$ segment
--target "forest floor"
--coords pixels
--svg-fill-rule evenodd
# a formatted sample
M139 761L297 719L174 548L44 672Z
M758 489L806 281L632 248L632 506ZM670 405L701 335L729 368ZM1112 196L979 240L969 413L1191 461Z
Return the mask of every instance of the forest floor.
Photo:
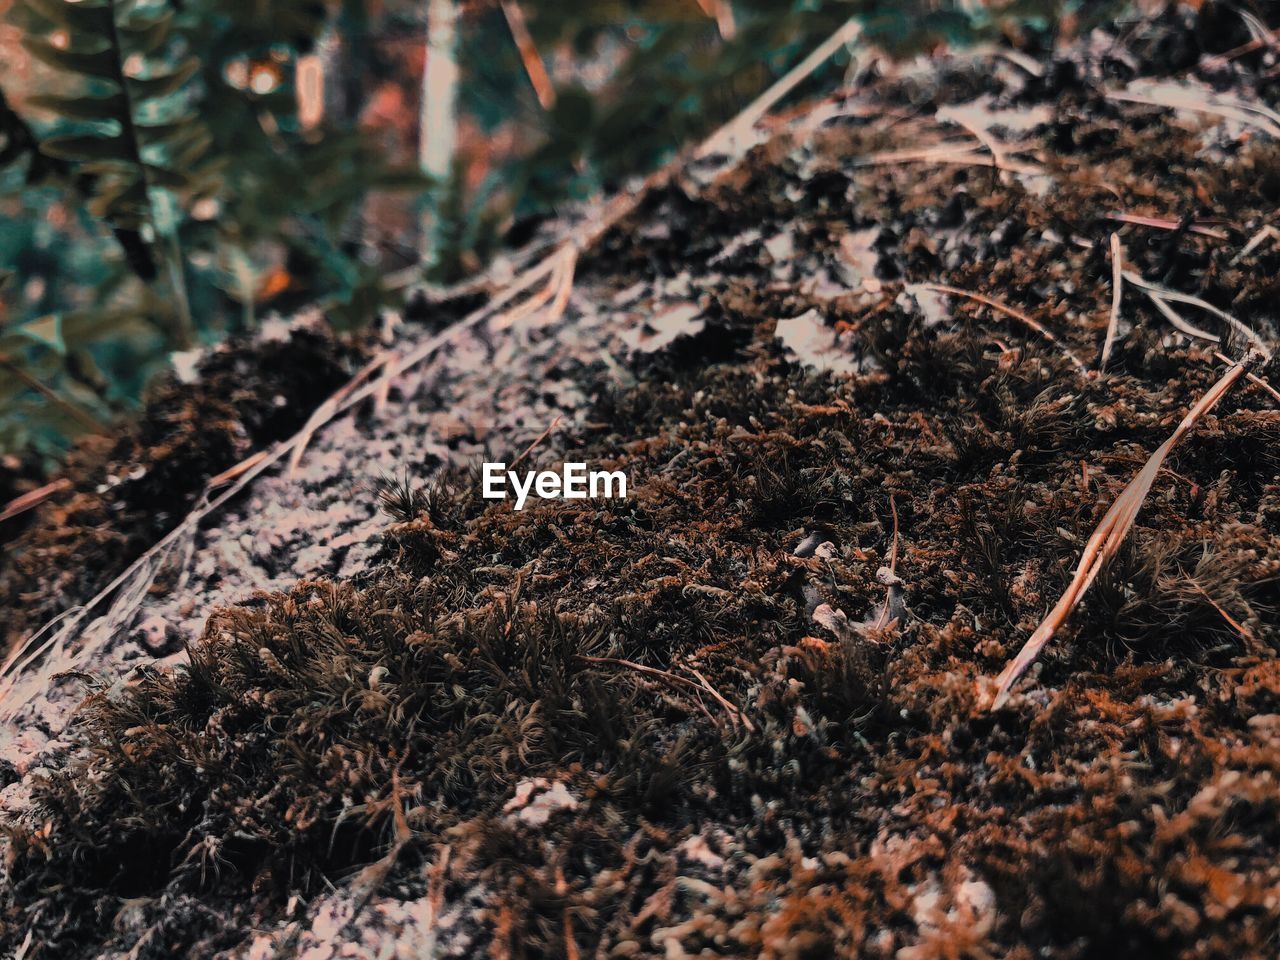
M993 681L1063 593L1099 519L1240 352L1228 315L1273 343L1280 299L1280 122L1275 52L1233 13L1205 10L1128 23L1047 56L991 50L898 66L866 55L845 89L770 122L743 156L712 156L676 166L573 260L543 261L546 291L501 305L497 272L464 295L415 301L402 326L339 343L308 317L207 356L194 383L162 384L140 426L111 449L83 451L72 487L23 518L0 572L14 659L2 676L0 953L22 957L792 957L1270 957L1280 941L1280 414L1261 366L1196 423L1161 468L1123 546L1003 706L992 708ZM97 593L202 500L207 479L299 429L322 399L359 370L371 396L318 425L295 465L225 478L244 489L171 540L99 605L30 641L46 618ZM526 468L573 460L628 474L625 500L483 501L478 461L513 460L527 449Z

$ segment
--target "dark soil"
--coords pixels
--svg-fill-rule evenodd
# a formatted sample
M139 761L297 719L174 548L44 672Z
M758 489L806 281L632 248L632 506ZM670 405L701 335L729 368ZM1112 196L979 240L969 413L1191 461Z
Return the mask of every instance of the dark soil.
M1106 98L1103 90L1243 43L1233 20L1206 3L1203 13L1126 26L1124 38L1096 35L1031 77L1007 62L946 60L929 72L879 79L817 130L785 130L707 188L672 186L656 192L580 265L581 282L619 290L688 272L705 327L630 365L637 385L617 388L599 362L586 429L531 455L546 468L567 457L629 474L629 498L616 501L484 502L475 475L447 474L383 487L388 523L381 566L355 581L314 581L212 614L188 666L96 681L78 719L76 748L35 777L35 813L9 823L1 944L34 959L137 948L136 957L204 956L241 947L344 879L356 893L474 903L465 955L595 957L1270 957L1280 941L1280 551L1279 412L1258 386L1235 391L1174 451L1122 552L1002 711L986 709L988 685L1060 595L1100 515L1224 367L1207 345L1188 345L1135 287L1124 293L1125 329L1105 375L1080 375L1066 351L1095 368L1111 304L1110 233L1119 232L1129 270L1225 309L1273 341L1280 245L1239 253L1280 201L1280 150L1264 134L1226 132L1209 119ZM1045 179L1002 176L989 166L930 163L859 164L874 153L955 139L929 113L984 93L1017 112L1044 111L1016 158L1045 166ZM778 322L814 309L829 359L859 372L819 373L776 336ZM1280 87L1261 51L1211 72L1218 88L1273 103ZM955 296L937 316L915 283L948 284L1023 310L1058 337L1056 345L988 306ZM849 236L872 229L873 272L854 277ZM1117 221L1114 214L1173 220L1170 229ZM556 795L546 818L521 813Z

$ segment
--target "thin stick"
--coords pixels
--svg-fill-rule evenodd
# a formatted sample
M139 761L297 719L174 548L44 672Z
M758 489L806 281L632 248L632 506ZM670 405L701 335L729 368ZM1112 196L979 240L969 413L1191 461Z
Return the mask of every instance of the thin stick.
M1251 253L1267 239L1280 240L1280 231L1270 225L1266 225L1256 232L1236 256L1230 262L1233 266Z
M1110 239L1113 279L1112 302L1108 326L1099 363L1099 372L1105 371L1118 329L1122 294L1123 276L1123 253L1118 233L1112 232Z
M357 387L379 369L388 365L394 355L388 351L382 351L365 365L345 384L316 409L298 434L288 466L290 477L296 474L297 469L315 431L331 419L338 405Z
M12 499L0 512L0 523L28 511L36 507L61 491L71 487L71 481L64 477L50 482L40 487Z
M500 4L524 66L527 76L541 106L544 110L549 111L556 105L556 92L529 29L522 9L515 0L501 0Z
M1012 686L1031 664L1071 614L1099 573L1115 555L1129 532L1165 460L1172 449L1230 390L1246 373L1243 361L1232 365L1189 411L1169 438L1153 453L1144 466L1112 504L1086 544L1072 580L1054 608L1028 639L1016 657L1009 662L997 679L997 687L990 709L999 709L1007 702Z
M1025 313L1006 304L981 294L945 284L923 283L906 285L908 290L923 289L965 298L978 302L1021 322L1061 350L1081 373L1087 373L1087 368L1054 334L1037 321Z
M267 456L269 451L260 450L230 468L211 478L206 485L206 490L212 490L235 479L254 466Z
M1233 49L1218 55L1206 57L1203 62L1203 66L1208 69L1216 69L1226 65L1229 61L1259 49L1264 46L1274 46L1280 37L1280 28L1256 36L1251 40Z

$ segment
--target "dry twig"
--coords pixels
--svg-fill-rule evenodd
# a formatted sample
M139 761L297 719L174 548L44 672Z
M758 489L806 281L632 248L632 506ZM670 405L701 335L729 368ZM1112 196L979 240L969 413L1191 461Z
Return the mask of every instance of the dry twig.
M546 439L559 423L563 417L558 413L545 430L509 465L508 469L513 470L521 462L541 443Z

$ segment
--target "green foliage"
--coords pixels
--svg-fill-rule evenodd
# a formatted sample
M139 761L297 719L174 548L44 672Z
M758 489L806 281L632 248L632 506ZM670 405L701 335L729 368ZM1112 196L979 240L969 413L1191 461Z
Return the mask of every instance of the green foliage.
M154 232L167 227L152 191L169 190L187 203L215 191L218 185L205 156L212 139L180 93L199 70L199 60L173 52L171 41L174 13L169 9L142 6L139 0L25 0L36 21L46 22L50 32L27 34L23 44L34 57L70 76L77 89L72 95L38 95L28 102L78 125L73 132L47 138L41 143L45 154L72 162L93 178L87 209L117 229Z
M253 326L262 311L322 303L340 324L358 326L393 299L381 277L417 259L417 203L433 189L445 248L436 253L437 279L448 280L474 269L501 246L513 225L551 213L558 204L618 188L719 126L850 16L862 17L869 38L900 53L989 37L1013 24L1050 31L1062 2L1025 0L995 9L951 2L924 9L869 0L734 0L735 34L726 38L696 4L521 2L543 60L559 59L556 106L548 112L539 107L498 4L462 5L460 115L477 133L463 143L451 182L432 185L415 168L424 3L392 0L376 8L360 0L27 0L11 14L32 57L49 70L35 72L39 89L0 102L0 264L12 277L0 296L0 354L83 413L106 420L136 402L145 381L165 364L167 351ZM87 421L48 401L47 393L9 379L0 393L0 452L35 449L48 462ZM324 118L317 126L300 122L296 74L301 57L319 54L326 67ZM362 127L362 114L375 93L399 88L403 127L390 144ZM418 195L399 222L383 224L369 199L394 190ZM798 93L820 89L849 65L837 56Z

